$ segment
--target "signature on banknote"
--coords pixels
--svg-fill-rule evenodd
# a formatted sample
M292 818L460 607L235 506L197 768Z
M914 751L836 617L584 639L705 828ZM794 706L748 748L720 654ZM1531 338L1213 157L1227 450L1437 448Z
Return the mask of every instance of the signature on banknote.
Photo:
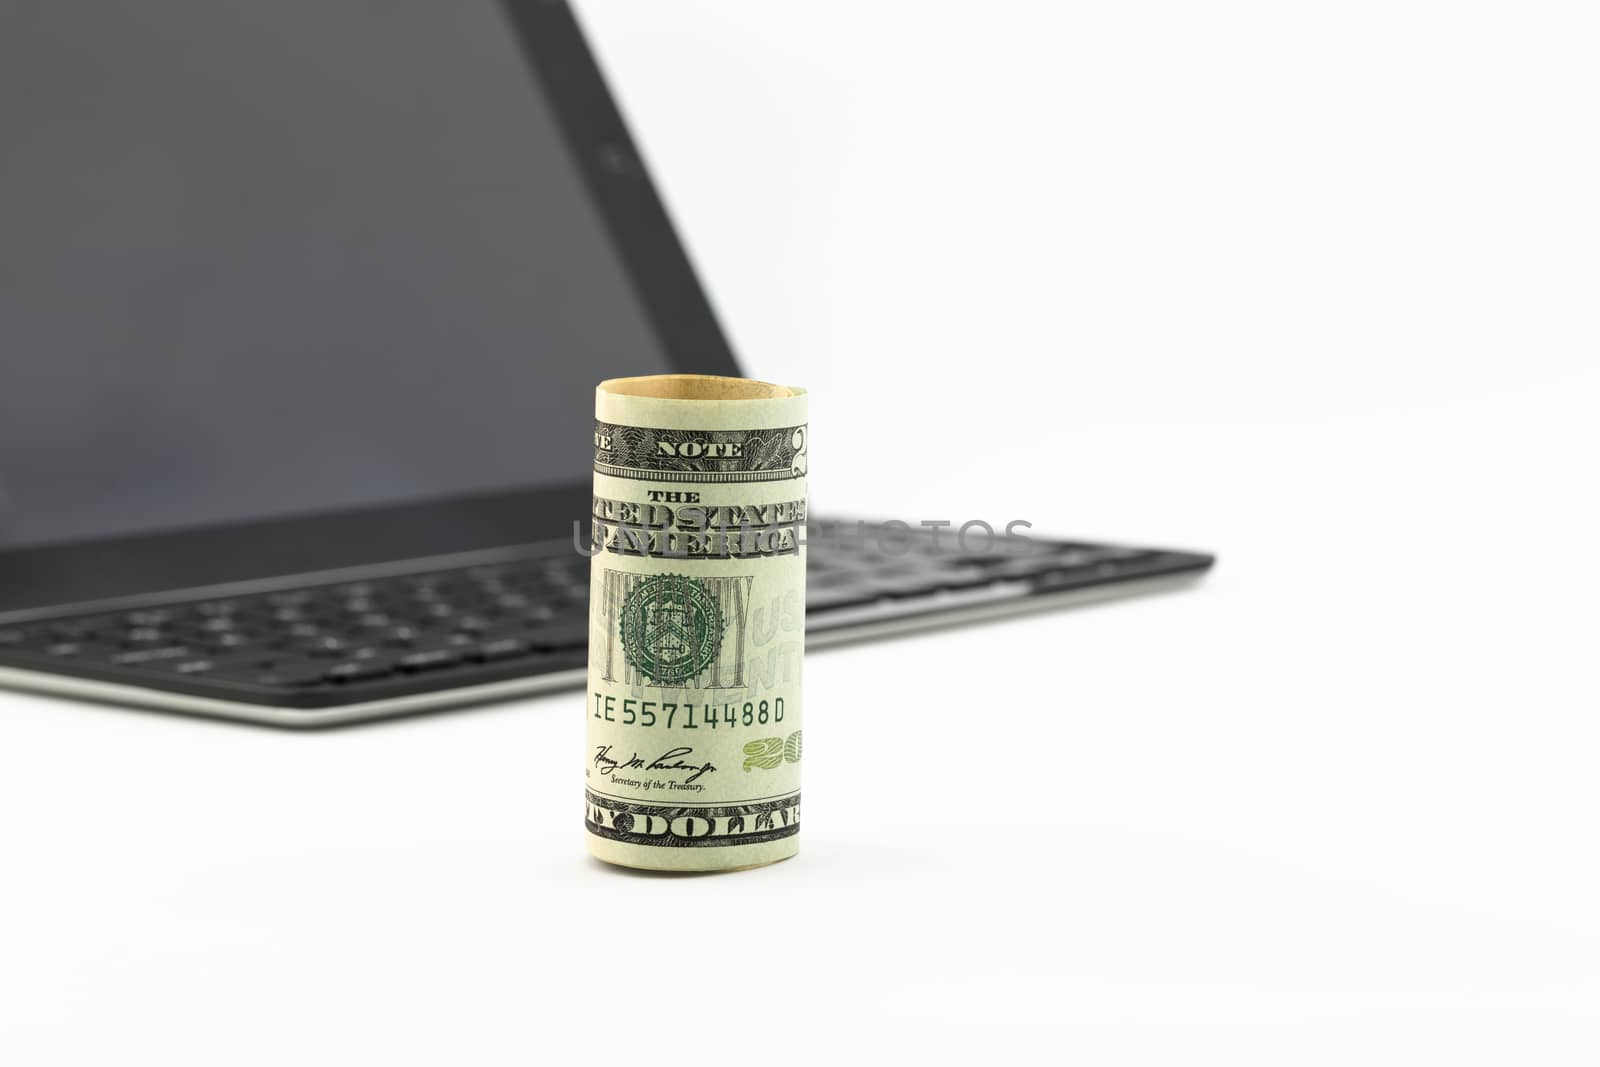
M683 781L691 784L704 775L713 773L718 769L709 761L699 764L685 761L685 757L691 756L694 750L689 746L676 747L651 760L647 761L636 752L624 760L612 755L612 745L602 745L597 747L594 763L602 775L608 776L615 772L625 770L668 771L692 771Z

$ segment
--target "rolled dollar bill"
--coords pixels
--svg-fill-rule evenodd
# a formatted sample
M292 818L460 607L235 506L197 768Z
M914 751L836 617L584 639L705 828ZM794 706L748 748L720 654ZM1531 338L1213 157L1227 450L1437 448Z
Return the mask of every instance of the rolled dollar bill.
M792 856L798 844L808 431L804 390L742 379L694 375L665 375L602 381L596 394L586 769L586 838L590 853L607 862L647 869L701 871L756 866Z

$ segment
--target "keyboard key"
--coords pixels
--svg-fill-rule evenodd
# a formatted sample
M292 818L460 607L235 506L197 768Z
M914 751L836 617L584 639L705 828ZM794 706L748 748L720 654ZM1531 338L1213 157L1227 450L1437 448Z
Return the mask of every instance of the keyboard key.
M992 579L1003 580L1034 577L1046 571L1059 568L1046 557L1022 557L1001 561L986 568L988 573Z
M1095 574L1094 569L1069 568L1046 572L1033 579L1033 587L1041 591L1059 590L1081 586Z
M164 643L170 639L164 630L148 627L136 627L129 630L124 635L124 643L129 646L147 645Z
M948 572L939 576L935 583L939 588L954 591L960 591L974 589L993 584L994 579L984 572L976 570L957 570Z
M1006 570L1031 557L1003 552L990 552L988 553L967 553L943 558L950 564L983 568L987 570Z
M413 626L402 625L393 628L383 635L383 643L398 647L408 647L415 643L420 637L420 631Z
M253 680L258 684L275 688L290 687L306 687L320 684L324 679L325 669L318 665L294 663L279 666L258 673Z
M28 639L25 631L18 629L12 628L10 629L0 629L0 646L13 646L23 644Z
M214 669L214 663L208 659L194 659L176 663L173 668L177 673L185 675L196 675L206 673Z
M63 641L79 641L88 639L93 637L97 629L96 623L92 620L70 620L56 624L53 628L53 633Z
M402 657L397 663L400 669L409 672L419 672L452 666L460 663L463 657L460 651L447 648L436 648L412 653Z
M171 612L164 609L148 609L128 613L125 617L126 621L135 627L159 627L171 619Z
M326 635L314 638L301 647L309 655L317 657L338 657L347 655L350 649L349 642L339 637Z
M528 655L533 652L532 642L522 637L507 637L484 643L478 646L468 654L469 658L479 661L489 662Z
M937 585L926 576L918 574L898 577L886 577L865 581L857 587L858 591L878 597L899 598L926 595L936 591Z
M60 657L72 657L83 651L83 647L80 643L73 641L65 641L52 644L45 649L49 655Z
M112 657L113 662L122 665L141 665L187 657L192 653L187 646L164 646L123 652Z
M808 590L806 598L806 607L808 611L818 611L870 604L876 601L877 595L859 588L845 587L832 587L818 590Z
M336 683L346 683L385 677L394 673L395 666L391 661L384 659L362 659L342 662L328 668L324 675L325 680Z

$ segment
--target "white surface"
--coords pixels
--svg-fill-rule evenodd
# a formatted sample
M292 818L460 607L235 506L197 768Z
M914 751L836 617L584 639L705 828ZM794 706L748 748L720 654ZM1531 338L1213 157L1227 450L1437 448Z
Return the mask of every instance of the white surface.
M1600 1052L1600 880L1594 842L1597 784L1595 413L1600 277L1600 20L1581 4L793 4L587 2L582 9L738 344L756 373L813 387L817 505L909 518L1027 518L1049 531L1218 549L1223 565L1200 592L817 655L809 663L804 847L796 861L731 877L629 877L587 861L580 843L581 698L568 695L422 720L308 736L0 695L0 1059L9 1064L498 1064L575 1061L812 1062L850 1050L912 1060L1028 1052L1080 1063L1592 1063ZM885 449L939 460L884 481ZM890 444L890 423L933 430L918 451ZM1051 673L1019 678L1011 664L1043 656Z

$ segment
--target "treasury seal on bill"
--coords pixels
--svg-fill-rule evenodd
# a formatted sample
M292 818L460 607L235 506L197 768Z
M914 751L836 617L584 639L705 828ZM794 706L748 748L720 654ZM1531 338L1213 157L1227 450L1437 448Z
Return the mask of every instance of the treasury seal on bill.
M679 574L650 575L639 582L627 596L621 610L620 631L625 658L645 677L660 686L682 685L700 675L709 666L721 647L725 624L712 592L701 582Z

